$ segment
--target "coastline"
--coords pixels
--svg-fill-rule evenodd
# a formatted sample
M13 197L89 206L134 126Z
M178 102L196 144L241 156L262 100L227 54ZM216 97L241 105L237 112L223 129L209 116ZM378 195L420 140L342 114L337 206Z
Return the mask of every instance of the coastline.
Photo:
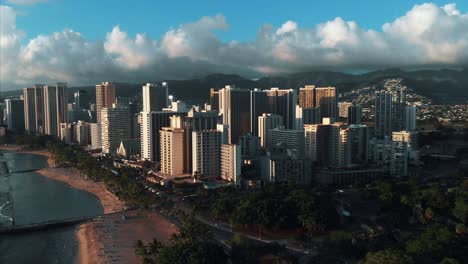
M74 188L79 189L94 194L99 200L104 210L105 215L96 219L95 221L82 224L76 227L75 234L78 245L76 262L86 264L111 263L138 263L138 259L133 253L133 247L137 239L148 242L155 238L166 244L173 234L177 232L177 227L164 217L155 212L147 211L141 212L134 210L124 212L125 204L109 191L102 182L96 182L82 177L77 169L73 168L56 168L50 152L46 150L22 150L17 146L11 145L7 146L1 145L0 149L6 150L18 153L30 154L34 154L48 157L47 163L49 167L36 171L41 175L50 179L62 182L67 184Z

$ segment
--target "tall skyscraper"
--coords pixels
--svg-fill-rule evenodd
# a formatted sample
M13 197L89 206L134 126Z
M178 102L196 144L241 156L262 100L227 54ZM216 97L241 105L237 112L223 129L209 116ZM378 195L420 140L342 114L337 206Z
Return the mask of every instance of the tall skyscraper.
M318 162L325 166L346 166L350 159L349 139L347 128L337 124L333 124L329 118L324 118L322 124L314 124L304 125L305 141L305 155L314 162Z
M348 114L347 116L348 120L348 124L359 124L361 123L362 115L362 106L358 105L350 105L347 110Z
M222 144L220 152L220 174L221 178L228 181L235 182L236 184L240 184L241 166L241 148L239 145L229 144Z
M57 136L60 134L59 129L59 124L57 115L58 111L57 102L57 91L56 87L46 85L43 90L44 94L44 115L45 133L46 135ZM67 113L68 115L68 110ZM62 122L65 123L67 122Z
M60 137L60 123L67 123L68 119L67 98L67 87L65 83L58 83L54 86L50 86L46 85L43 87L44 109L44 130L45 134Z
M349 139L351 150L351 164L363 164L367 163L369 158L368 156L369 146L368 147L370 134L369 129L366 125L356 124L350 124L349 127Z
M103 108L111 108L114 103L116 103L115 85L113 83L109 82L103 82L103 83L96 85L96 117L97 123L101 123L101 112Z
M258 116L258 134L260 138L260 143L262 147L265 147L267 143L268 133L269 130L283 126L283 120L282 116L276 115L275 114L263 113L262 116Z
M182 175L184 172L184 166L183 162L184 158L184 133L183 129L179 128L164 127L160 132L160 146L161 168L161 172L170 175Z
M36 134L43 135L45 132L45 128L44 97L44 85L42 84L37 84L33 86L34 92L34 101L35 101L34 105L35 109L34 108L35 114L35 120Z
M91 143L91 147L94 149L98 149L102 147L102 139L101 124L97 123L91 123L89 124L90 128Z
M78 89L78 91L74 92L74 106L75 110L79 110L78 111L82 108L81 103L81 93Z
M405 116L406 98L405 91L401 90L397 91L375 91L375 136L381 139L385 137L391 137L392 132L396 131L400 131L405 129Z
M188 112L161 111L152 111L150 112L141 112L141 153L141 157L146 160L155 161L160 161L160 140L159 131L164 127L170 127L170 117L175 115L178 116L186 116Z
M406 106L405 111L405 130L410 131L415 131L417 127L416 125L417 107L412 105L408 106Z
M284 126L288 129L294 129L295 125L296 108L297 100L297 92L293 89L286 89L273 88L263 91L267 94L268 102L268 112L266 113L271 113L279 115L283 117L283 122Z
M153 83L148 83L142 87L143 105L143 112L157 111L161 111L169 106L169 97L168 86L166 82L162 82L161 84Z
M223 124L229 125L229 138L230 144L238 144L240 136L244 135L250 132L250 125L251 127L250 118L250 106L248 102L250 102L250 91L232 87L231 86L227 86L219 91L220 105L220 110L223 117Z
M90 124L81 120L77 122L75 126L75 137L76 141L79 145L86 146L90 144L91 142L91 137Z
M193 175L197 175L201 178L214 178L220 176L220 161L221 139L222 135L220 131L214 130L203 130L199 131L192 131L192 157L193 163L192 165Z
M219 111L219 91L217 91L213 88L211 88L210 91L210 102L211 110L214 110Z
M299 106L303 108L310 108L317 107L315 101L315 85L307 85L304 87L299 89L299 94L298 98Z
M299 106L303 108L309 108L316 107L320 108L321 118L333 118L335 121L338 116L337 96L336 87L316 87L313 85L307 85L303 88L300 88L299 93Z
M24 108L24 101L19 99L5 99L5 116L7 127L9 130L17 132L23 132L24 130L25 122L24 117L25 119Z
M391 92L385 91L375 91L375 109L374 132L376 137L381 139L387 136L391 136L393 129L392 115L393 111L392 107L393 101L393 97Z
M315 107L309 108L303 108L298 105L296 105L296 125L295 129L303 129L303 125L306 124L317 124L321 123L322 119L321 120L320 108Z
M24 110L24 114L25 130L27 134L35 134L36 132L36 118L35 105L34 88L24 88L23 90Z
M101 122L102 144L102 152L108 154L114 154L122 141L130 140L131 138L130 115L128 107L123 106L118 104L113 104L113 107L106 107L101 109Z

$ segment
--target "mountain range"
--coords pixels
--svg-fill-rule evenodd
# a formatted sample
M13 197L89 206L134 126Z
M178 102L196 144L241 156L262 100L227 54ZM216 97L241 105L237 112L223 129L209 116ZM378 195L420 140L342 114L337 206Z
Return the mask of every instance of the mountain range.
M352 74L328 71L317 71L292 74L285 76L278 76L264 77L254 80L241 77L243 76L224 74L213 74L198 78L186 80L165 80L169 85L170 94L179 100L183 100L192 103L200 103L208 100L210 88L221 88L228 84L238 87L250 89L257 88L265 89L273 87L297 89L307 84L313 84L317 86L336 86L339 92L344 92L374 85L378 86L384 80L390 78L403 78L403 84L413 89L416 93L432 99L434 104L459 104L468 102L468 68L460 70L447 69L437 70L426 70L406 71L399 69L390 69L359 74ZM130 97L137 96L141 91L142 83L137 84L117 83L117 96ZM69 90L83 90L83 101L93 101L95 96L95 86L84 86L82 87L70 87ZM70 99L74 93L69 91ZM7 95L16 94L11 92ZM20 90L15 92L19 94Z

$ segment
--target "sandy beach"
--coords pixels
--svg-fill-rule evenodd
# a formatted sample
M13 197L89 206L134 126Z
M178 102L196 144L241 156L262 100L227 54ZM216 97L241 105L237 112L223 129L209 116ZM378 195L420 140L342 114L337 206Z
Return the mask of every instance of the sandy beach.
M40 150L28 151L22 150L16 146L12 145L8 146L0 146L0 149L3 149L20 153L35 154L48 157L48 161L49 167L36 171L40 174L51 179L63 182L75 188L89 192L97 196L103 207L105 214L120 212L120 213L103 216L94 221L83 224L77 227L76 232L76 237L78 241L78 247L77 262L86 264L109 263L138 263L138 259L133 255L133 248L137 240L141 240L147 242L156 238L164 243L169 241L172 234L177 232L177 228L167 219L156 213L150 213L140 214L136 211L131 211L123 212L125 204L119 200L116 196L108 191L103 183L95 182L91 180L81 177L79 171L74 168L56 168L50 152L46 150Z
M78 229L77 235L80 245L78 263L138 263L137 257L133 254L134 246L137 240L148 242L155 238L164 243L168 242L172 234L176 232L177 228L167 219L156 213L139 214L136 210L123 213L125 220L119 215L107 215L96 221L82 225Z

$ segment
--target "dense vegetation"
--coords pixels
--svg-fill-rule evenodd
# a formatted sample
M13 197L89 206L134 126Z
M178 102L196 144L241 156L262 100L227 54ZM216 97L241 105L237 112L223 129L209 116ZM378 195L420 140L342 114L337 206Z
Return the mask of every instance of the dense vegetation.
M149 264L155 263L164 264L169 264L178 263L182 264L227 263L228 259L221 246L217 244L209 230L203 225L196 223L191 217L184 218L177 234L173 234L169 244L165 245L156 239L146 244L139 239L135 246L134 251L142 263Z
M262 192L252 193L240 193L234 189L230 188L222 188L215 190L202 193L199 199L204 202L200 205L201 209L207 209L211 217L216 220L228 222L235 226L246 227L254 225L271 230L282 230L302 228L306 230L309 235L318 232L323 232L334 228L338 223L338 217L330 197L326 195L320 195L309 189L269 185Z
M87 152L77 147L56 142L49 144L49 149L52 154L55 161L58 166L72 166L79 170L82 176L96 181L100 181L104 182L108 190L115 194L129 206L141 208L145 208L155 204L156 200L161 199L145 190L141 177L141 172L135 169L128 168L116 169L111 170L112 166L112 160L103 158L97 159L93 157Z

